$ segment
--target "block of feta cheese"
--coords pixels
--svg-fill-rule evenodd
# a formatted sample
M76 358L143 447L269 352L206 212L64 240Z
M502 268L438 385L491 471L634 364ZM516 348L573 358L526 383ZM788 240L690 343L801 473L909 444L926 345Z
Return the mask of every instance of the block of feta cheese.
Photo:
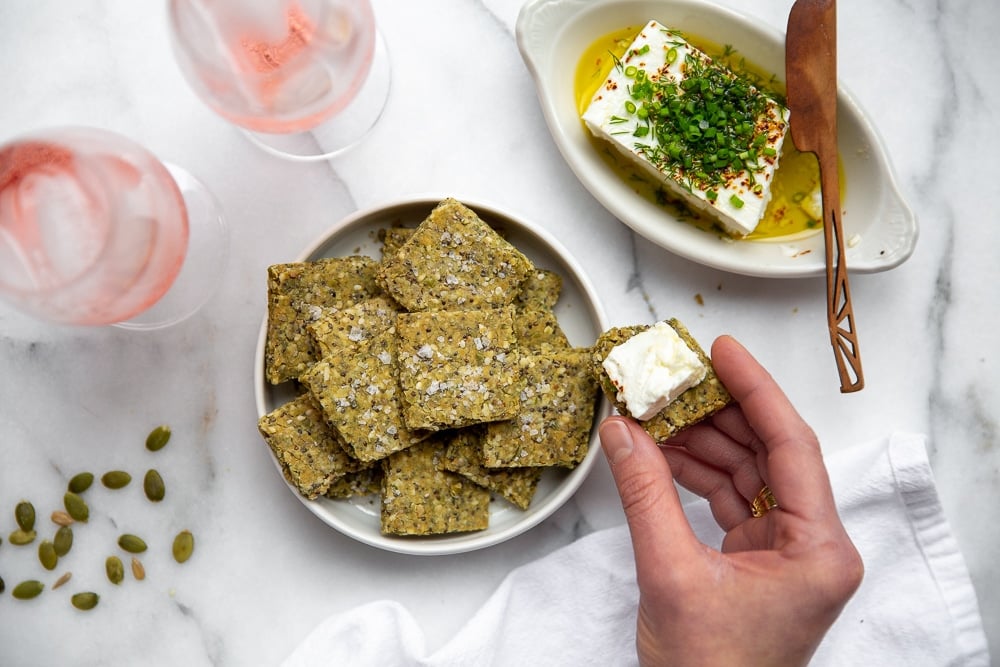
M652 20L639 33L593 97L581 118L593 135L608 141L623 155L693 209L716 219L730 236L743 237L754 231L763 215L770 197L770 187L788 128L789 111L770 96L716 62L677 33Z

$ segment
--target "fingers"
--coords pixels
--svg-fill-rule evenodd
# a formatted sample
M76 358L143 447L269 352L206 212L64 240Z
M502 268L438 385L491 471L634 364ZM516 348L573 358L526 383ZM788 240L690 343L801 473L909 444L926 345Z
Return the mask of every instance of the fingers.
M714 424L703 423L684 430L669 441L667 445L682 447L695 458L717 471L725 471L731 478L732 485L742 498L748 502L758 493L765 482L761 470L756 452L743 444L744 440L734 439ZM704 486L696 479L688 479L674 464L672 459L668 457L675 479L687 489L694 491L693 486ZM738 406L732 406L724 411L737 416L741 414Z
M818 442L812 430L803 420L767 371L738 343L730 337L724 336L716 340L712 348L712 360L715 371L741 408L745 422L730 415L720 413L714 424L733 438L758 451L768 483L782 510L798 512L804 516L817 518L835 513L833 498Z
M720 527L727 532L751 518L749 502L735 486L733 477L728 473L712 466L692 455L688 450L674 446L662 446L662 450L676 481L690 491L706 499L709 503L713 516Z
M610 464L630 529L635 555L637 572L641 578L644 573L655 573L676 558L687 558L697 541L683 512L669 466L652 438L633 420L612 415L601 424L599 432L603 450Z

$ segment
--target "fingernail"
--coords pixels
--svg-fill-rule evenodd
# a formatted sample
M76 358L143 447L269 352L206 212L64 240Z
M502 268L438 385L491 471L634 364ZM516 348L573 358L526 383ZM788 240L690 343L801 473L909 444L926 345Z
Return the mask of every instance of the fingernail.
M623 461L631 455L633 448L633 440L628 426L620 420L614 419L603 423L599 430L601 444L610 463L615 465Z

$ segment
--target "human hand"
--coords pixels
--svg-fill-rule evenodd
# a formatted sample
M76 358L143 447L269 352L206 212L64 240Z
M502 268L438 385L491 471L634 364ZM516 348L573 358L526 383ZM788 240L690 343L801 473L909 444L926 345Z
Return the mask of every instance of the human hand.
M805 665L863 578L863 564L838 516L817 438L764 368L734 338L720 337L711 348L714 369L737 402L658 447L636 421L622 417L609 417L600 427L601 442L612 469L631 532L640 597L637 621L637 651L642 665L781 665ZM708 500L714 517L725 533L720 552L699 542L685 516L673 480ZM779 505L759 518L752 517L750 504L766 483Z

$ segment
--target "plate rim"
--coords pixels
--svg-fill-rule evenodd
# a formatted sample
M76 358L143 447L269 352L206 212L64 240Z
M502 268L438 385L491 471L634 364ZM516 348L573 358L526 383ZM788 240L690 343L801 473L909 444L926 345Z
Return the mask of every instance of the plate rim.
M597 427L612 411L611 404L599 390L587 455L582 462L572 469L547 499L544 507L495 532L488 533L481 531L442 536L412 537L362 533L330 513L318 511L316 501L307 499L285 479L278 462L265 442L265 448L283 483L309 511L326 524L351 539L387 551L410 555L453 555L491 547L523 534L541 523L561 508L579 489L590 473L598 458L602 457ZM319 251L337 234L382 212L425 205L428 212L443 199L451 197L478 212L485 211L491 216L514 223L518 228L545 243L556 258L570 268L595 328L605 332L611 325L596 289L580 263L548 230L523 215L480 198L457 195L418 194L397 198L360 209L343 217L317 236L292 262L306 261ZM264 360L267 330L267 314L266 309L258 331L254 357L254 396L258 419L267 413L266 395L269 384L264 376Z
M719 6L705 0L528 0L519 11L515 27L518 48L535 84L536 93L547 127L563 158L580 182L605 209L640 236L678 256L708 267L753 277L780 278L816 277L825 275L821 233L818 240L809 241L813 257L803 262L781 260L779 253L791 256L800 245L792 238L747 242L761 246L774 245L774 262L726 251L725 246L739 243L717 238L708 243L683 228L690 226L667 213L666 233L655 233L663 222L661 210L655 216L633 201L638 195L624 195L613 186L605 186L612 181L577 144L580 138L559 119L565 111L550 90L549 73L541 71L550 66L568 31L589 16L612 9L627 8L631 11L649 7L654 11L688 11L726 21L751 35L765 48L774 48L785 40L783 32L734 8ZM877 202L867 216L875 226L866 231L872 246L891 245L891 252L874 248L865 256L848 248L848 270L852 273L875 273L895 268L912 256L920 233L917 218L902 196L894 169L881 136L868 115L842 82L838 82L838 101L841 115L852 120L872 158L883 187L870 196ZM864 244L867 237L862 236L859 245Z

